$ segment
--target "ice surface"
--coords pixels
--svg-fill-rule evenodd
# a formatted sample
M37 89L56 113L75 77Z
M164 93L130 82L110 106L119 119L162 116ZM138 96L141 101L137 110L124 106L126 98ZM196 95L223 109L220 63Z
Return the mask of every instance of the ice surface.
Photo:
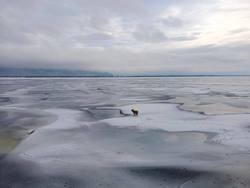
M211 187L226 188L235 186L240 187L249 187L250 183L249 171L250 161L249 157L250 149L250 117L249 113L250 105L250 94L250 77L204 77L200 78L124 78L44 79L0 79L0 134L6 136L10 135L23 139L11 152L6 154L0 160L0 187L135 187ZM139 117L133 117L131 111L132 107L139 110ZM35 130L32 134L28 134L31 129ZM124 113L120 115L120 109Z
M128 126L134 126L140 129L161 129L167 131L175 132L180 131L192 131L213 132L219 134L213 138L213 141L228 145L246 151L250 150L250 133L249 129L250 115L246 114L224 115L208 116L200 114L182 111L178 110L176 105L166 104L157 104L153 103L151 104L140 104L125 106L121 108L125 113L129 113L131 114L130 110L134 108L138 109L140 113L139 117L130 116L118 118L112 118L103 120L101 121L115 126L125 127Z

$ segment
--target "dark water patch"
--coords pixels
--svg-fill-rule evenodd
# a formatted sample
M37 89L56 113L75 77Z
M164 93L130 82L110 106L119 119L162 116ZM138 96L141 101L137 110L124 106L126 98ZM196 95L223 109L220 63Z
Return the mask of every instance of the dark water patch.
M216 152L215 154L207 152L205 153L196 152L189 155L184 156L187 157L194 159L192 160L197 160L212 161L217 161L224 160L224 156L220 156L216 155Z
M0 105L6 105L13 104L18 101L17 100L17 99L13 97L8 97L2 96L4 97L0 97Z
M0 162L0 187L3 188L33 188L37 187L46 188L63 188L63 187L67 188L84 187L84 183L82 182L73 177L58 174L58 175L53 174L43 173L39 165L35 164L35 163L24 160L9 160L5 159L1 161Z
M60 188L64 187L69 188L81 188L85 187L90 188L125 188L129 187L134 188L149 188L154 187L158 188L162 187L173 188L235 188L233 187L242 188L248 188L250 184L248 179L225 172L218 172L189 168L182 166L143 166L109 167L79 167L74 169L64 169L60 172L54 172L47 169L43 169L43 167L33 162L22 160L5 160L0 163L0 187L7 188L32 188L36 187L49 188Z
M200 102L196 105L210 105L214 103L204 102Z
M214 96L218 96L233 97L239 97L239 96L233 93L227 92L212 91L209 92L204 95Z
M207 174L203 176L199 176L191 179L183 183L180 187L181 188L201 188L199 187L208 188L248 188L250 185L250 179L244 177L238 176L234 174L230 174L226 172L222 173L213 173Z
M208 174L209 172L198 170L186 169L188 168L182 167L184 168L178 167L171 167L165 166L167 167L161 166L152 166L148 167L129 167L125 169L131 174L149 179L153 179L165 181L167 182L167 181L172 179L179 180L187 180L201 175Z
M150 181L155 183L156 187L167 187L190 188L202 188L200 187L207 188L245 188L249 187L250 183L249 179L225 172L219 172L188 168L179 166L178 167L174 166L151 166L147 167L143 166L141 167L125 167L124 169L130 174L135 177L143 180L144 181Z
M175 96L167 95L160 95L162 96L154 97L156 98L152 97L153 100L158 100L165 101L177 98Z
M43 90L31 90L26 92L28 93L26 94L31 95L50 95L48 94L52 93L52 89L51 91Z
M0 103L7 103L11 101L10 98L11 97L0 97Z

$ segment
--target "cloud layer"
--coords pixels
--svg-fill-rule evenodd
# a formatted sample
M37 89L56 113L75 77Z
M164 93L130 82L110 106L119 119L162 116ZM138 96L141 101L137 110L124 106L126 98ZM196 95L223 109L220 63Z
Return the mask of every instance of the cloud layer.
M250 74L250 0L206 0L202 1L194 0L187 1L183 0L154 1L148 0L90 0L56 0L52 1L46 0L10 0L0 0L0 66L17 67L58 68L99 70L120 73L158 72L167 73L225 73Z

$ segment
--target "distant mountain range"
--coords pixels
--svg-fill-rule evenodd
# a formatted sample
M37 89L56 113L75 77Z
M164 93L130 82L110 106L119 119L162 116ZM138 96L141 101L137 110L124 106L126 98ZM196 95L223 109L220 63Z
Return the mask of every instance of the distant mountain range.
M210 76L208 77L215 76L250 76L250 75L238 74L186 74L182 74L158 73L152 74L154 73L148 74L150 73L139 74L133 73L135 74L114 74L107 72L95 71L79 70L57 69L52 69L24 68L12 68L0 67L0 77L201 77Z
M0 77L113 77L113 76L111 73L105 72L91 71L79 70L75 70L55 69L43 69L23 68L1 68L0 66Z

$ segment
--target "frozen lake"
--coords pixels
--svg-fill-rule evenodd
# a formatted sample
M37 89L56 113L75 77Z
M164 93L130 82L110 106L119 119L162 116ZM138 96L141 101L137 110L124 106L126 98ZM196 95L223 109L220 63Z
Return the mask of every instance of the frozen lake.
M122 187L149 187L208 188L213 187L217 188L250 187L250 77L171 77L167 78L0 78L0 187L32 188L37 187ZM131 109L136 109L140 112L138 117L132 116Z

